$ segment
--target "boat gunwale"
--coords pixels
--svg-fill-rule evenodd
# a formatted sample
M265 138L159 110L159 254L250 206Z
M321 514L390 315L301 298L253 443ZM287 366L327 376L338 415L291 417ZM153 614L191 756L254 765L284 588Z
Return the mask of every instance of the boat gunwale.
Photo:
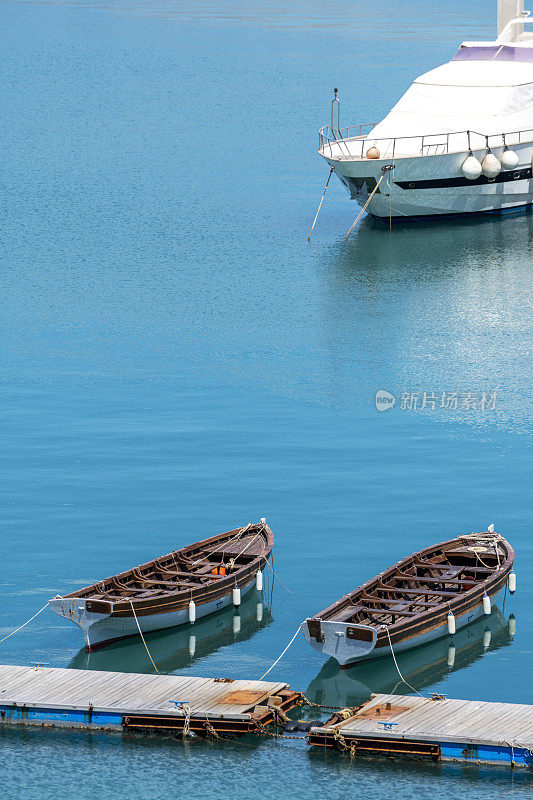
M515 554L513 548L504 537L486 531L475 534L464 534L417 551L402 559L359 586L308 620L318 620L322 623L344 622L348 625L370 628L378 631L378 639L380 643L383 638L388 641L387 629L391 635L397 636L409 631L413 626L417 628L431 623L453 609L458 611L465 607L464 614L475 600L474 608L479 605L484 593L494 594L493 588L500 583L501 578L506 579L512 568ZM388 625L381 623L363 623L335 619L335 615L345 608L373 584L393 577L400 568L413 562L418 556L440 550L449 549L455 544L461 544L462 540L471 540L484 535L493 536L496 544L502 545L506 555L499 568L495 568L484 580L478 582L467 591L458 591L454 597L449 600L445 600L426 610ZM380 612L394 614L394 610L383 608ZM376 584L371 590L380 589ZM398 587L398 594L402 593L402 588ZM417 576L412 576L413 581L417 581ZM425 594L422 587L419 594Z
M66 599L77 599L109 604L111 610L106 616L132 616L131 602L136 613L154 613L161 607L171 605L175 607L167 611L177 610L180 605L191 599L199 599L208 602L227 595L235 585L240 588L246 584L249 577L268 562L274 543L274 535L269 526L263 523L252 523L252 529L249 533L263 536L261 552L249 562L238 567L232 572L220 577L204 573L210 580L196 586L180 586L175 589L164 590L152 597L137 598L133 595L119 599L105 599L99 586L115 578L120 579L135 577L133 572L153 567L157 568L157 563L181 555L193 554L202 549L218 543L222 545L235 537L244 528L240 527L204 539L157 557L145 563L97 581L68 594L61 596ZM191 573L191 577L195 578L195 573ZM245 537L248 532L242 532Z

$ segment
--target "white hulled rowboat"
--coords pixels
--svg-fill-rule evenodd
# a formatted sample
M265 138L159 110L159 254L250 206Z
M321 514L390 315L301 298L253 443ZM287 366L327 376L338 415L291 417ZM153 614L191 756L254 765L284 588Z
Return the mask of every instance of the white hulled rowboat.
M403 559L360 586L302 624L303 633L309 644L326 657L334 657L342 668L364 660L376 658L411 649L448 635L491 612L492 605L509 580L509 592L516 590L516 577L513 570L514 552L510 544L490 526L487 531L464 535L423 549Z
M533 20L523 8L523 0L498 0L498 39L485 42L464 42L451 61L419 77L382 121L375 125L358 125L347 129L334 128L334 110L339 101L333 100L331 125L321 129L319 136L319 151L356 201L375 217L397 219L413 217L450 216L525 208L533 202L532 160L533 154L533 33L526 28Z

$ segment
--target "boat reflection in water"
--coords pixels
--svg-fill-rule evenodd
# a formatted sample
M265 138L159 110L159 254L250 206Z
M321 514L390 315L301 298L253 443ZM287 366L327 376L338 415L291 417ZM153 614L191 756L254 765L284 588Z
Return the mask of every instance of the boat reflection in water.
M190 666L195 662L212 654L226 646L249 639L259 630L269 625L273 620L270 610L262 601L262 594L253 589L242 602L237 613L232 607L201 619L195 623L145 634L145 639L151 655L160 672L170 673ZM142 673L153 672L153 666L140 637L132 637L90 654L83 649L74 656L69 665L70 668Z
M513 614L507 620L498 607L494 606L491 614L457 631L454 636L440 639L397 656L399 667L405 679L416 689L420 691L443 680L450 672L467 667L482 657L485 652L496 650L511 644L516 628L516 621ZM391 656L378 661L362 662L348 670L342 670L336 660L330 657L304 694L312 701L324 705L353 707L367 700L371 693L412 693L401 681Z

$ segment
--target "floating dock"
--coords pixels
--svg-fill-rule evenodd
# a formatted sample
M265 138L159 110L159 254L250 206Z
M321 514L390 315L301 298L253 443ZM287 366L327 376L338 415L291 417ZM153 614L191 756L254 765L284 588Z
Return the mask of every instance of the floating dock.
M441 760L529 767L533 765L533 706L516 704L448 699L441 695L435 695L431 698L385 694L373 694L370 699L347 717L342 713L333 715L324 726L311 728L308 744L348 751L352 755L376 754L423 757L436 761Z
M200 735L219 733L235 734L260 731L265 726L283 719L284 712L302 703L302 695L283 683L167 675L142 674L56 668L0 665L0 724L17 724L122 730L191 731Z

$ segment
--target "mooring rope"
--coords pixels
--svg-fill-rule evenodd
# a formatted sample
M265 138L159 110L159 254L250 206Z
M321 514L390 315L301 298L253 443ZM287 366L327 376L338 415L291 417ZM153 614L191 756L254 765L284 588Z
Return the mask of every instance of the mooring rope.
M387 633L390 647L392 656L398 673L402 681L417 694L421 697L425 697L407 681L402 674L399 668L394 651L391 639L389 630L387 626L383 625Z
M319 214L329 183L334 170L332 166L323 192L323 194L311 228L307 241L309 242Z
M131 598L128 598L132 609L133 615L135 619L139 633L147 653L157 673L161 674L158 669L151 655L145 640L139 624Z
M275 571L273 567L270 563L268 559L265 561L271 570L275 578L286 590L288 592L291 594L298 594L288 588L279 578Z
M35 614L29 619L2 639L0 639L0 643L4 642L8 638L18 632L32 621L43 611L48 607L50 601L46 601L48 602Z
M277 664L281 659L295 640L301 629L301 625L299 625L298 629L288 644L280 655L267 671L257 680L263 680L269 673Z
M378 189L381 182L385 176L385 173L383 173L361 210L354 222L347 233L344 238L346 240L357 223L360 219L363 214L370 203L374 195Z

